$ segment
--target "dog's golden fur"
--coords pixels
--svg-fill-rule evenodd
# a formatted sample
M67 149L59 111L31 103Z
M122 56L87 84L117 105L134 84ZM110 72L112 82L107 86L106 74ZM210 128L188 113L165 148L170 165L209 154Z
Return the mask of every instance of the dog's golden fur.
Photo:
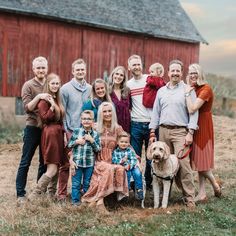
M171 181L170 180L160 179L168 177L171 179L175 176L178 170L179 166L178 160L176 156L170 154L170 149L168 145L164 142L158 141L153 143L148 147L147 154L147 158L152 161L153 180L154 204L154 208L158 208L160 204L160 184L163 183L163 196L161 206L163 208L167 208L170 189L171 185Z

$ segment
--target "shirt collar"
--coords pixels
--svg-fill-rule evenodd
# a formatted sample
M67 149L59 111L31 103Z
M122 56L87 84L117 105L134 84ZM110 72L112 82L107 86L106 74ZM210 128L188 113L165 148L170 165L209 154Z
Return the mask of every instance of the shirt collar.
M86 131L82 126L82 134L84 135L89 133L92 137L93 135L93 129L89 130L91 131Z
M179 83L178 83L173 87L172 88L176 88L180 86L184 83L182 79ZM169 81L166 85L167 88L170 89L171 89L170 87L170 83Z

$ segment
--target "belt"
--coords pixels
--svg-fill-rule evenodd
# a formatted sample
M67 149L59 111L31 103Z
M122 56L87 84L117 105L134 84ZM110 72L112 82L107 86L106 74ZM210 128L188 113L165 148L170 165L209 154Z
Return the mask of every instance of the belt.
M172 125L174 126L170 125L166 125L162 124L159 126L164 128L171 129L176 129L185 128L185 129L188 127L184 126L180 126Z

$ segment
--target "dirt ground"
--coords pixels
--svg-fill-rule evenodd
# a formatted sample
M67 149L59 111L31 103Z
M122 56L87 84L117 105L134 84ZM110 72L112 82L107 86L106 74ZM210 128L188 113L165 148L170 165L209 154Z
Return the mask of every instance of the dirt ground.
M236 155L235 157L236 149L236 119L232 119L227 117L216 116L214 117L215 137L215 169L214 171L215 175L223 181L223 192L232 182L236 183L236 174L235 165ZM6 144L0 145L0 164L1 168L0 175L0 213L1 211L1 205L6 207L9 203L11 205L16 203L15 180L18 166L21 156L21 152L22 144L21 143L17 144ZM38 159L36 154L32 161L32 165L30 168L28 176L27 189L28 192L34 186L36 178L37 173ZM227 171L227 177L223 176ZM214 193L209 193L212 195Z

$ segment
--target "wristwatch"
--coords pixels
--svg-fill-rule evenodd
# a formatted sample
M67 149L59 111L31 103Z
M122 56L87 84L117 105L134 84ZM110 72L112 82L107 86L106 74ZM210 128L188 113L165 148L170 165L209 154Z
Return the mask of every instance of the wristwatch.
M190 92L186 92L188 93L185 93L185 97L186 97L190 96Z

